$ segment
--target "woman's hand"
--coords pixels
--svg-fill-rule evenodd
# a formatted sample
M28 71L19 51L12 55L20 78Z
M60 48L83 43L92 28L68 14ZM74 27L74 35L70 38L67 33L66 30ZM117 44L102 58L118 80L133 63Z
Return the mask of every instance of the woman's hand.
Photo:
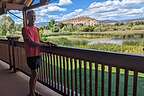
M47 44L47 46L52 47L56 47L57 45L53 43L49 42L45 42L41 41L41 43Z
M57 45L53 43L49 42L46 42L44 43L48 45L46 46L52 47L56 47Z
M49 46L45 43L41 43L40 48L41 51L46 51L47 50Z
M46 43L41 43L41 46L40 47L41 51L51 50L52 47L56 47L58 45L48 42L44 42Z

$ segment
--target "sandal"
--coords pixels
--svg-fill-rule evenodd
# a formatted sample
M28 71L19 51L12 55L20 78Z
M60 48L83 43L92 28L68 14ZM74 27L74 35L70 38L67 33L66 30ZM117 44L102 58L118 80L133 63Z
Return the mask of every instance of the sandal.
M35 95L38 96L42 96L42 95L36 92L35 91ZM31 96L29 93L27 96Z
M35 91L36 96L42 96L42 95L36 92Z

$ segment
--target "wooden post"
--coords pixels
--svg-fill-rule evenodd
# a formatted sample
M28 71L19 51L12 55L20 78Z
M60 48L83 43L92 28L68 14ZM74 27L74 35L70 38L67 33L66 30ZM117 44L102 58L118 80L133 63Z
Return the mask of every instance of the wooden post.
M24 10L23 11L23 27L26 27L27 25L26 12L28 11Z
M9 62L10 66L9 70L12 70L12 66L13 68L12 64L11 55L12 57L11 52L11 41L8 37L8 46L9 58Z
M16 72L16 70L15 59L18 57L15 57L15 50L14 49L15 45L15 41L19 41L17 40L21 37L7 37L9 42L11 42L8 44L10 44L9 48L10 48L11 45L12 50L9 49L9 50L10 55L8 56L13 56L12 57L12 60L11 57L10 58L10 69L14 68L13 69L13 71Z

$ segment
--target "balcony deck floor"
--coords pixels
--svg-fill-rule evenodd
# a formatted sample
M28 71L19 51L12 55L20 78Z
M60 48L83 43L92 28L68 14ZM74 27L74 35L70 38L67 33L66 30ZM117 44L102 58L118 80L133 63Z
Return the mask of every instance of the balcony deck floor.
M28 92L28 83L29 77L20 72L14 73L12 73L9 69L8 71L9 66L3 62L1 60L0 62L0 96L27 96ZM39 83L37 83L37 88L36 88L38 92L39 92L44 96L62 96L60 95L55 92L51 90Z

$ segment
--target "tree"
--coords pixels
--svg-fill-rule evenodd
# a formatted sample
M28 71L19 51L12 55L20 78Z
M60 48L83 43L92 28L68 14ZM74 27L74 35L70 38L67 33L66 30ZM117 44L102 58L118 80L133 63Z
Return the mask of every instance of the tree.
M63 23L59 23L58 25L61 30L65 25Z
M75 30L75 28L73 24L66 24L62 27L61 31L68 32L74 32Z
M15 30L15 23L12 19L11 17L4 15L0 21L1 23L2 31L2 35L6 35L8 31L10 34L13 34Z
M21 31L22 29L22 24L15 24L15 27L14 27L16 31Z
M48 21L48 30L49 30L53 31L51 30L55 27L56 23L54 19L51 19L49 23Z

